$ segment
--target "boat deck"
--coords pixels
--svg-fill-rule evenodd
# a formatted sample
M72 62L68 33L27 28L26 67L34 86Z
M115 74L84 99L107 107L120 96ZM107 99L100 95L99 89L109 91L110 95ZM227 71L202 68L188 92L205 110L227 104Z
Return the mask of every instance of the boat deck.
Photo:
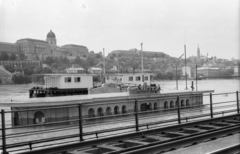
M27 106L44 106L49 105L47 106L56 105L63 105L78 104L84 102L93 102L93 100L104 99L121 98L125 97L126 98L134 98L139 97L137 98L150 97L154 97L158 96L161 97L177 95L185 95L196 94L211 93L215 91L213 90L203 90L199 91L181 90L183 91L177 90L179 91L173 90L166 90L162 91L158 92L160 93L155 93L149 94L149 93L145 95L142 93L138 95L139 94L130 95L129 92L109 93L93 94L85 95L81 95L61 96L46 97L30 98L25 95L23 96L17 96L11 99L0 102L0 106L6 107Z

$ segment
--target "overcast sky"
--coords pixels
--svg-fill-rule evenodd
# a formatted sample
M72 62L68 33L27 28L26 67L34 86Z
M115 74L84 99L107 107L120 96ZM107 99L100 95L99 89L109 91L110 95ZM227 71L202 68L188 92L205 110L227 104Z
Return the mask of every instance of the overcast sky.
M84 45L91 51L98 52L105 48L106 55L113 50L128 50L132 48L140 49L143 42L143 50L148 51L160 51L174 57L179 57L184 51L184 44L186 41L187 49L187 57L192 55L196 56L198 43L200 47L201 54L206 55L210 55L229 59L233 58L240 59L239 40L239 19L240 9L239 0L0 0L0 41L15 43L18 39L25 38L30 38L46 40L46 36L50 29L56 34L57 41L57 45L72 44Z

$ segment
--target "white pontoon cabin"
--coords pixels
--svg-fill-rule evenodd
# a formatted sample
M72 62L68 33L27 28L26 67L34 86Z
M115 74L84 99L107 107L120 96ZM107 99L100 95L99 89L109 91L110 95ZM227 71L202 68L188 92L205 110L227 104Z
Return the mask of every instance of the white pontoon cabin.
M88 94L89 89L93 87L93 75L91 74L34 74L33 76L33 80L36 84L33 88L29 90L29 94L30 98L33 97L43 97L50 96L69 95L84 94Z
M108 84L112 83L121 85L132 86L136 86L145 84L150 85L151 83L151 75L154 75L150 73L144 73L144 75L141 73L123 73L121 74L106 74L105 77L105 82Z

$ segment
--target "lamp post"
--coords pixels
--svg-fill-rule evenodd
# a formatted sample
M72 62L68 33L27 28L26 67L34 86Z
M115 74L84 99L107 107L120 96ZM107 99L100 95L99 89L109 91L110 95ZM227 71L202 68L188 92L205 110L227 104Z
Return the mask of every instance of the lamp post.
M142 72L142 85L144 82L144 76L143 63L143 43L141 43L141 58Z
M185 74L186 86L185 90L188 90L187 85L187 76L186 63L186 45L184 45L184 49L185 59Z
M185 54L183 54L177 59L176 68L176 90L178 90L178 80L177 69L178 63L178 59L179 59Z
M196 67L196 92L197 90L197 75L198 77L197 70L197 64Z

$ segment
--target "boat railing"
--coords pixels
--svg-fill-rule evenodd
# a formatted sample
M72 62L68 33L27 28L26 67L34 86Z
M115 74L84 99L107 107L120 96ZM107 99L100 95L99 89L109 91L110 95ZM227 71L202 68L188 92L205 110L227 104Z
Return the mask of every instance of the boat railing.
M239 103L239 91L226 93L228 97L218 94L210 93L207 95L203 95L202 100L195 100L198 101L205 101L202 103L198 103L191 105L181 102L181 100L184 96L177 95L173 98L177 101L165 103L160 106L151 105L146 103L144 107L140 105L143 100L136 99L126 100L126 103L130 101L134 103L135 108L131 110L126 109L103 110L98 108L97 112L92 113L90 110L88 115L83 115L86 107L92 108L86 104L66 105L62 106L34 107L22 109L6 110L2 109L0 113L1 117L1 125L0 129L2 133L0 138L1 148L3 153L20 152L53 146L79 142L100 138L141 131L156 128L185 123L202 119L206 119L229 115L240 114ZM72 114L71 117L49 118L43 118L40 111L46 111L48 110L58 112L62 111L64 109L73 110L77 111L76 114ZM21 115L29 115L29 113L35 113L35 117L24 119L19 119ZM5 117L12 117L12 124L9 124ZM155 97L155 101L159 101L159 97ZM221 100L216 98L221 97ZM31 118L34 122L30 121Z

